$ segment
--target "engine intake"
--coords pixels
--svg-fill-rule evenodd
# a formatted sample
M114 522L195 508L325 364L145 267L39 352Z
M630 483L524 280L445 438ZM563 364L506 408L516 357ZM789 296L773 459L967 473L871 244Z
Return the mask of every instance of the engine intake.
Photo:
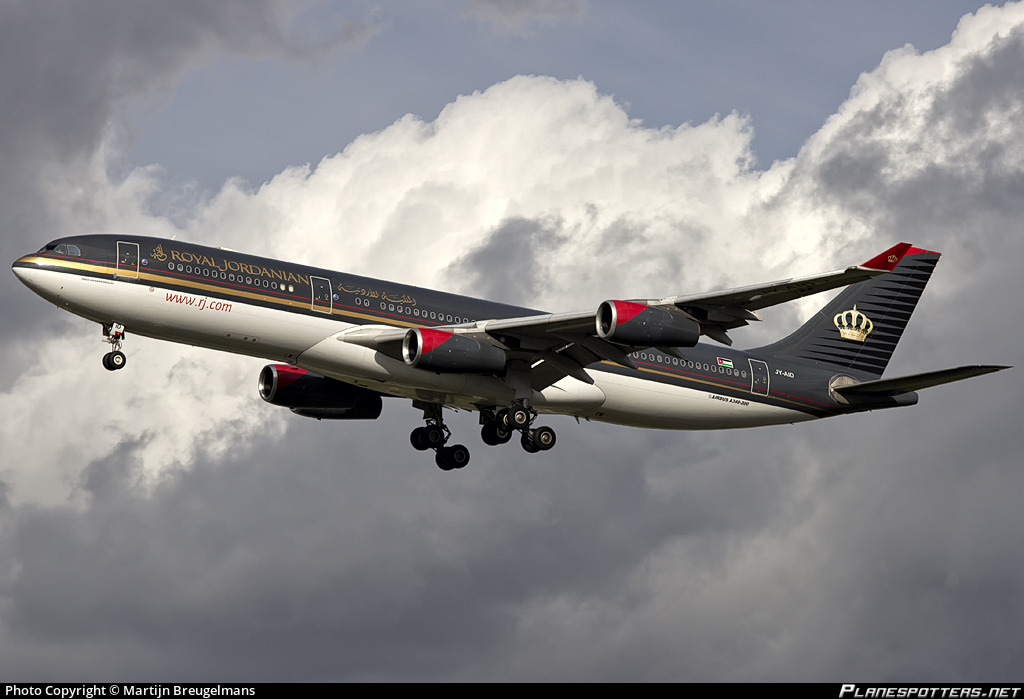
M677 315L665 309L627 301L609 300L601 303L596 314L596 333L603 339L624 345L654 347L692 347L696 345L701 333L699 323L692 319Z
M293 412L301 416L319 419L377 419L382 412L382 398L380 394L371 390L326 377L289 365L267 365L261 371L259 378L259 393L262 399L273 405L290 408Z
M506 352L499 348L465 336L428 328L415 328L408 331L403 341L402 352L404 360L409 366L440 372L487 374L497 374L504 370L507 360Z

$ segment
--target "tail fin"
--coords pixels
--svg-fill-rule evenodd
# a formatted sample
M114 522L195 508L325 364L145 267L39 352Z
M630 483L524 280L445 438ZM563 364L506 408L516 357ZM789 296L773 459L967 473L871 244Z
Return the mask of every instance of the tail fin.
M941 253L911 248L890 272L848 287L796 331L781 341L751 351L783 358L804 360L839 369L858 372L876 378L882 375L900 338L939 259Z

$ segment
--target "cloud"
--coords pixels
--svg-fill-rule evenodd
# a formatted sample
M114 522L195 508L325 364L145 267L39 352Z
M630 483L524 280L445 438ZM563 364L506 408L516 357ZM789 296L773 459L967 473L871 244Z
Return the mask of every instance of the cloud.
M559 236L545 238L543 260L523 274L544 277L552 286L532 289L534 301L548 305L596 305L609 292L636 296L713 283L698 254L712 249L723 255L744 246L739 224L757 186L760 174L751 170L750 126L735 114L696 126L651 130L629 119L621 106L586 81L520 76L452 102L430 123L409 114L381 132L364 135L314 168L292 168L253 192L236 183L224 188L192 228L193 236L207 241L228 238L230 246L252 248L253 244L290 259L319 259L338 268L466 293L479 292L441 272L455 259L470 254L500 261L489 245L529 247L518 240L528 227L559 228ZM636 279L658 280L637 290Z
M223 51L252 58L273 56L314 61L341 47L359 47L376 31L372 18L347 20L329 12L313 25L297 4L275 0L176 3L173 7L154 1L103 0L87 5L63 0L13 0L0 6L0 150L5 164L0 173L3 206L0 210L0 255L9 260L27 252L23 246L56 237L57 232L95 230L112 221L94 203L108 201L118 179L139 180L139 174L125 159L124 149L133 136L124 116L135 106L159 104L169 98L180 76ZM34 313L17 315L19 327L38 326ZM10 276L0 284L5 293L14 291L16 283ZM145 212L143 200L132 211Z
M499 34L519 34L528 33L530 26L537 23L554 24L566 19L583 15L588 9L587 0L557 0L553 1L533 0L465 0L464 4L466 14L489 26L491 30Z
M891 681L1001 681L1015 678L1024 653L1014 621L1021 616L1019 529L1021 395L1012 372L924 392L918 407L799 426L687 435L560 421L557 450L530 459L514 446L490 450L471 442L475 415L452 415L452 430L475 448L468 469L444 475L406 443L419 414L403 401L388 401L381 421L355 425L304 421L259 403L253 390L259 362L129 337L129 370L110 375L99 367L101 347L92 325L69 317L50 325L0 392L0 443L5 444L0 536L0 653L28 679L81 681L119 674L170 680L834 680L851 674ZM433 121L410 114L313 165L287 169L257 189L233 180L174 224L149 213L147 203L161 185L159 171L142 168L114 178L119 139L90 128L70 140L88 164L34 193L52 209L47 220L77 221L92 230L163 234L364 274L559 310L589 308L605 298L671 294L808 274L864 260L901 237L946 252L891 368L908 373L972 362L1017 363L1023 332L1011 323L1019 295L1021 150L1019 70L1024 7L1016 3L967 16L948 45L922 55L907 47L888 54L795 158L759 171L751 154L754 123L734 113L696 124L651 130L590 81L521 75L453 100ZM780 335L821 302L773 311L768 323L736 334L749 347Z

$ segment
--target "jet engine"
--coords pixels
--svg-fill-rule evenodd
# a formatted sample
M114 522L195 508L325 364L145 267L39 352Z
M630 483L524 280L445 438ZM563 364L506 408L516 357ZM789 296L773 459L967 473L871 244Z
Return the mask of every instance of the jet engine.
M701 333L699 323L693 319L677 315L665 309L627 301L609 300L601 303L596 314L596 333L603 339L625 345L651 347L692 347L696 345Z
M488 374L501 373L508 359L504 350L468 337L430 328L415 328L408 331L403 340L402 353L405 362L410 366L437 372L446 372Z
M377 419L382 411L382 396L377 392L323 376L292 366L291 365L266 365L259 375L259 392L262 399L274 405L289 408L297 415L319 419Z

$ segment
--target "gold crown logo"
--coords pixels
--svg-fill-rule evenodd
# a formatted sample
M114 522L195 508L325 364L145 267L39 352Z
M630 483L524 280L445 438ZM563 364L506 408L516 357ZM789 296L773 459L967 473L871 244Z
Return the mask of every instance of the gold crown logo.
M842 312L834 316L834 323L843 338L857 341L864 342L869 334L873 331L873 324L871 320L854 306L853 309Z

